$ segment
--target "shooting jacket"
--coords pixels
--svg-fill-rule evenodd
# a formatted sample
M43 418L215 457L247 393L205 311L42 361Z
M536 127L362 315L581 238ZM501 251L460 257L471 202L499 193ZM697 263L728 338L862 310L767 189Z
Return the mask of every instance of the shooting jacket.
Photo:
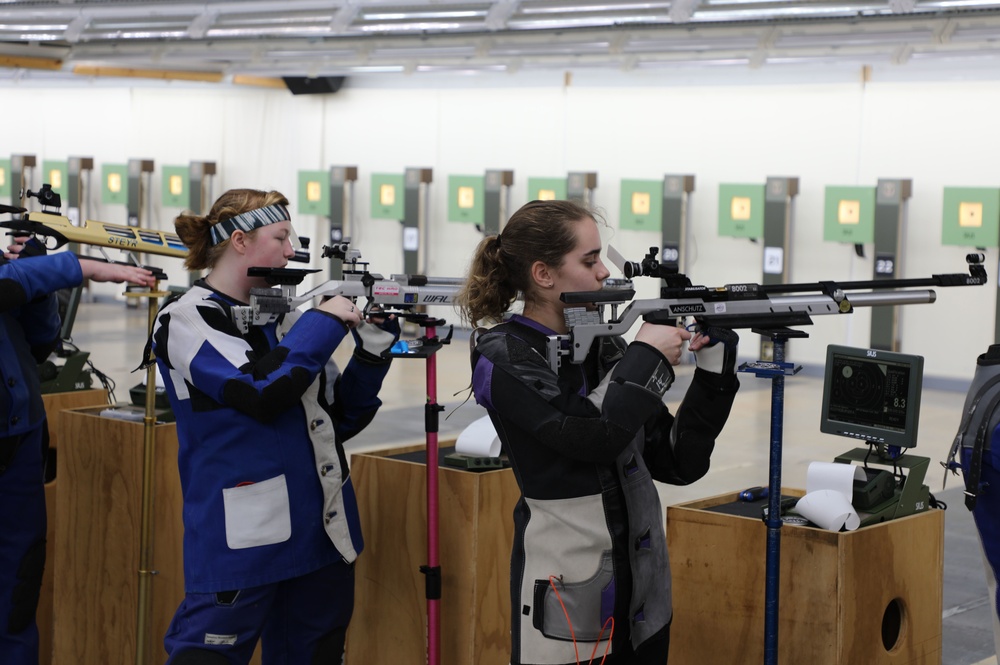
M992 450L992 440L998 436L1000 423L1000 364L1000 347L991 347L991 353L985 353L978 356L975 373L966 396L961 424L953 445L952 456L957 447L974 448L978 439L982 439L980 443L980 450Z
M22 435L41 425L45 417L37 365L48 356L58 338L60 326L57 303L53 293L58 290L79 285L83 279L78 257L65 251L46 257L20 258L10 262L0 256L0 380L3 387L0 391L0 438Z
M738 379L698 370L675 419L661 400L674 377L666 358L652 347L638 342L627 346L621 338L599 337L582 365L563 362L557 374L545 361L547 336L555 333L524 317L514 316L507 322L479 334L472 356L473 386L477 402L486 407L512 465L522 495L514 510L515 533L511 562L512 625L512 665L576 663L576 657L566 613L571 620L580 655L589 654L598 640L597 659L604 653L613 617L615 630L610 653L621 652L629 641L633 649L662 631L672 619L669 566L664 531L664 516L653 479L675 484L691 483L706 473L714 443L726 420L738 387Z
M188 592L210 593L266 584L306 574L340 559L352 563L363 547L358 511L342 442L368 425L381 403L377 396L389 364L367 362L355 355L342 375L330 357L349 329L340 319L321 311L291 312L282 319L241 334L229 315L233 302L201 282L161 310L153 334L154 350L177 421L180 448L178 459L183 495L185 585Z
M966 507L970 510L975 509L978 497L988 485L983 479L983 458L987 457L989 466L995 469L1000 467L997 462L1000 446L993 446L992 442L1000 435L1000 345L991 345L987 351L978 357L976 371L966 396L961 423L949 453L946 468L954 470L960 465L954 461L961 447L967 450L964 460L966 489L965 496Z

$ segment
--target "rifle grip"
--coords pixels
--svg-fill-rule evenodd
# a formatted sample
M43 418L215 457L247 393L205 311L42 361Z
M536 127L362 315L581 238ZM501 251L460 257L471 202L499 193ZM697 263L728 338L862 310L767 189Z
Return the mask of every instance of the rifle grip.
M678 318L676 315L672 315L665 311L657 311L649 312L643 315L643 321L654 324L663 325L676 326Z

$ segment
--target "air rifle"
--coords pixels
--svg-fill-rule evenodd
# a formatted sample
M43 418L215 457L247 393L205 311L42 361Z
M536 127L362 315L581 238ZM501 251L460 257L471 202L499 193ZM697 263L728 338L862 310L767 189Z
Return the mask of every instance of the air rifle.
M187 255L187 249L176 234L91 220L87 220L77 227L66 217L45 208L54 208L57 212L61 205L60 195L52 190L50 184L44 184L38 192L27 191L27 196L38 198L44 209L40 212L28 212L23 208L0 204L0 213L12 213L22 215L19 219L0 222L0 227L13 230L12 235L27 235L53 239L53 244L44 243L48 249L57 249L69 243L76 243L135 252L183 258Z
M456 295L464 282L463 278L437 278L418 275L392 275L388 278L368 271L368 263L360 261L360 251L350 248L348 239L333 246L324 246L321 256L325 258L338 258L344 261L344 280L330 280L300 295L295 294L295 288L308 275L319 270L279 268L250 268L247 275L263 277L272 288L251 288L249 306L232 307L232 316L238 328L245 334L253 325L263 325L315 298L339 295L353 299L364 297L367 301L363 308L363 316L367 317L374 307L382 314L407 314L418 306L454 305Z
M609 280L614 287L591 292L562 293L560 297L564 303L580 306L567 308L566 317L569 334L550 336L547 350L550 366L556 371L564 355L575 365L585 359L596 337L622 335L639 320L672 325L680 318L691 317L700 330L709 328L774 330L794 326L811 324L813 315L850 314L857 307L933 303L936 299L936 292L925 287L973 286L987 284L987 275L983 265L984 255L977 253L966 255L969 273L941 274L926 278L768 285L749 283L710 287L692 285L686 276L657 263L655 246L642 262L622 265L626 280ZM632 300L635 293L630 280L638 276L660 277L665 282L658 299ZM604 305L612 305L612 315L606 322L603 317ZM617 307L629 303L619 317ZM596 310L586 308L591 304L597 304ZM618 254L609 250L612 260Z

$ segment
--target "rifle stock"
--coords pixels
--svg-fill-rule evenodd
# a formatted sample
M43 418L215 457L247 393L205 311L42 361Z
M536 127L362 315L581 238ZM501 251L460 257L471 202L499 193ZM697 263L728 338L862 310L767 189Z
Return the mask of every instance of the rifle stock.
M139 228L86 219L80 226L74 226L67 217L46 212L29 212L20 219L0 222L0 227L11 229L28 235L49 237L56 240L55 249L69 243L74 243L119 249L127 251L180 258L186 257L188 252L178 236L174 233Z

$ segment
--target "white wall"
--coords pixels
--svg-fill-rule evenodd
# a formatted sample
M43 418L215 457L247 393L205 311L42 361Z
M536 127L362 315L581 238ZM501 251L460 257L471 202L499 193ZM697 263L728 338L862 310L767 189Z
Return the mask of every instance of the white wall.
M294 97L285 91L182 85L114 87L104 83L54 89L39 84L6 86L0 154L35 154L40 160L90 154L96 163L123 163L129 158L153 158L158 167L200 160L217 162L216 195L231 187L275 188L287 194L296 208L298 170L324 170L334 164L357 165L355 242L377 273L401 272L401 231L398 222L369 219L370 174L433 167L428 273L441 276L460 276L480 235L470 226L447 222L447 177L501 168L515 170L512 206L525 202L528 176L563 176L569 171L597 171L600 179L595 202L607 213L612 243L626 256L637 259L659 242L655 234L617 229L620 179L660 179L666 173L693 173L697 179L691 210L693 250L688 271L694 282L710 285L760 280L762 247L749 241L716 236L719 183L762 183L769 176L799 176L800 192L795 203L791 277L794 281L869 279L872 273L871 247L865 259L855 257L852 247L822 242L823 196L826 185L874 185L879 178L912 178L902 276L964 271L964 249L940 246L943 186L1000 187L1000 133L994 127L1000 94L1000 80L946 80L956 72L904 76L880 68L865 86L854 69L788 73L752 72L723 76L708 72L652 73L576 73L567 88L562 72L468 79L402 78L351 81L336 95ZM902 309L903 352L925 355L927 375L970 378L975 356L993 341L994 287L939 289L938 303ZM868 344L870 315L863 309L850 317L818 317L809 340L794 342L791 357L798 362L822 363L827 343ZM177 209L159 209L159 170L153 177L154 227L169 228ZM124 209L104 207L93 190L90 218L123 223ZM303 215L294 222L299 233L323 239L319 219ZM187 283L178 261L158 260L174 283ZM997 250L989 249L987 264L991 280L996 280ZM651 279L639 295L655 295ZM743 347L748 356L756 351L756 339Z

